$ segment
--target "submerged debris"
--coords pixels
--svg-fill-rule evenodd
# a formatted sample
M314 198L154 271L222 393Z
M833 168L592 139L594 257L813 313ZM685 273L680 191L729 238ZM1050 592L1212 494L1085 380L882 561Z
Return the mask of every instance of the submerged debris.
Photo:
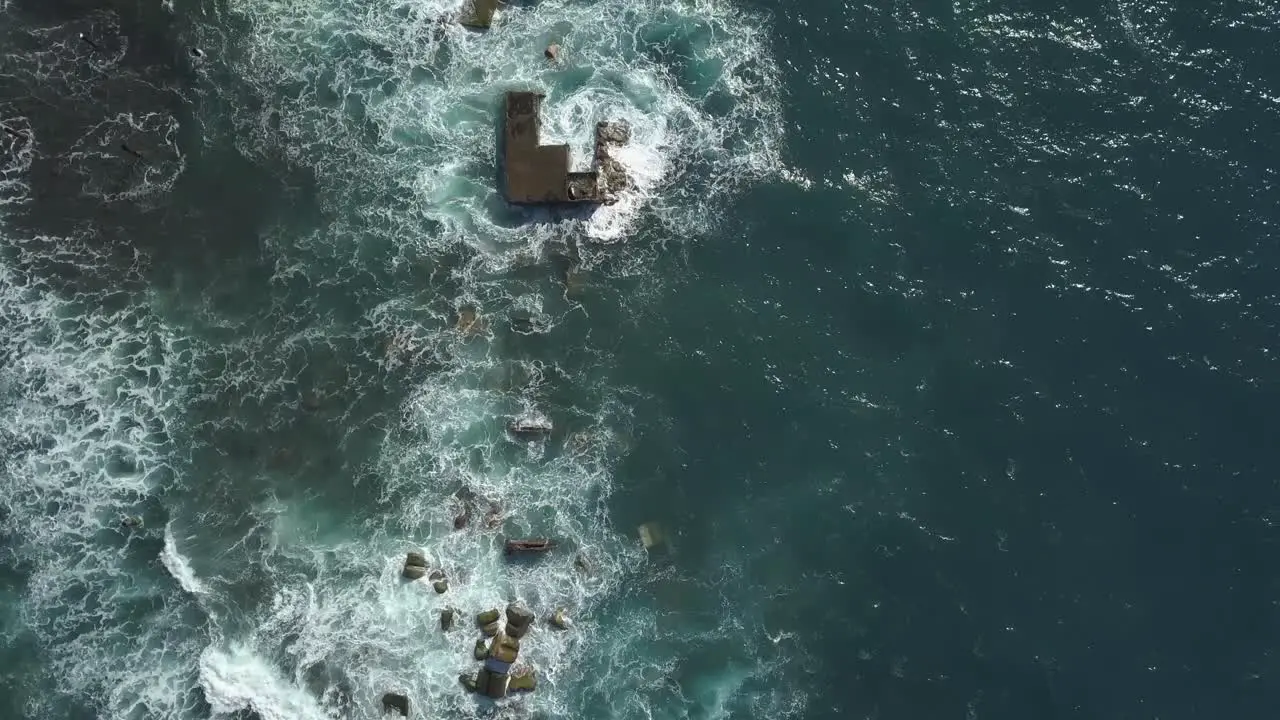
M549 539L541 538L536 539L508 539L505 543L505 547L504 551L506 555L526 553L541 553L550 551L555 548L555 543Z

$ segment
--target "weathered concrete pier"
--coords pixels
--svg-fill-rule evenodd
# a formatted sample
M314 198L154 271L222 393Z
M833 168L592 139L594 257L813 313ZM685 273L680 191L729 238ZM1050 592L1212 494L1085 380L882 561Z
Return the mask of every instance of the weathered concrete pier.
M505 120L502 165L505 196L510 203L521 204L570 203L611 204L617 200L617 195L628 187L630 182L623 167L612 155L611 149L630 141L630 128L625 122L601 122L596 127L594 169L586 172L571 172L570 151L568 145L540 145L540 111L544 94L532 92L508 92L505 99Z

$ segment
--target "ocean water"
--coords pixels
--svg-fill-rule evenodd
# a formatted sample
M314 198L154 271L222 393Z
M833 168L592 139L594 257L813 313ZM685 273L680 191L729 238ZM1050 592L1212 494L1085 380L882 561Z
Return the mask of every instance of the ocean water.
M379 717L384 692L407 693L415 716L684 720L825 718L1108 719L1272 718L1280 699L1280 613L1277 366L1272 349L1280 316L1276 194L1280 92L1275 2L749 2L745 0L549 0L507 3L486 33L449 23L461 0L0 0L0 327L0 717L28 720L365 720ZM619 204L585 215L510 208L497 191L496 141L503 91L545 91L544 134L586 160L597 120L627 119L634 135L621 157L636 183ZM465 693L456 676L474 667L470 615L516 598L542 616L564 606L576 623L568 633L536 625L520 654L538 673L537 691L495 703ZM399 578L405 551L418 549L451 578L447 594ZM536 562L506 562L500 550L506 536L553 536L561 546ZM531 415L554 421L546 441L517 442L504 423ZM469 528L454 530L460 488L483 498ZM437 613L457 607L461 629L442 633ZM637 529L660 526L665 542L646 550ZM558 64L541 58L549 42L564 48Z

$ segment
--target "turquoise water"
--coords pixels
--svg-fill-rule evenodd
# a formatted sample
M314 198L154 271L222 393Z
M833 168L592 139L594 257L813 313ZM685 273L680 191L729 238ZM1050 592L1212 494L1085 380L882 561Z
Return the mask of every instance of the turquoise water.
M452 25L455 0L247 0L91 3L16 0L0 5L0 139L0 532L0 713L3 717L282 720L379 717L384 692L407 693L416 717L677 718L1263 718L1274 704L1275 574L1266 562L1276 506L1273 238L1277 72L1269 52L1278 11L1267 5L893 3L881 6L657 0L511 2L487 33ZM634 132L621 158L636 183L621 203L586 216L509 208L497 193L496 141L503 92L527 87L545 92L545 142L566 142L586 164L596 121L626 119ZM572 632L535 628L520 653L540 678L536 692L495 703L464 693L457 674L474 667L470 629L441 633L437 612L448 606L470 614L514 600L574 617ZM420 550L451 579L445 595L399 577L406 551ZM505 536L553 536L559 550L534 563L505 560ZM465 486L500 509L455 531L456 493ZM510 417L552 419L547 440L521 443L504 431ZM666 541L646 551L638 528L660 526ZM541 57L550 41L565 49L559 64Z

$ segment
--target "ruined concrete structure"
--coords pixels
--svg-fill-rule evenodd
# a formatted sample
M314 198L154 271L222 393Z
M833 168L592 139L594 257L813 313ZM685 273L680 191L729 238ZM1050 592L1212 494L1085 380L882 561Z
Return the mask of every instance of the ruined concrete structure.
M611 149L624 144L630 140L630 126L621 122L601 122L596 127L594 169L586 172L572 172L568 145L540 145L540 108L545 95L533 92L507 92L505 102L505 121L502 154L502 170L505 196L509 202L518 204L573 203L611 204L629 184L624 168L612 155Z

